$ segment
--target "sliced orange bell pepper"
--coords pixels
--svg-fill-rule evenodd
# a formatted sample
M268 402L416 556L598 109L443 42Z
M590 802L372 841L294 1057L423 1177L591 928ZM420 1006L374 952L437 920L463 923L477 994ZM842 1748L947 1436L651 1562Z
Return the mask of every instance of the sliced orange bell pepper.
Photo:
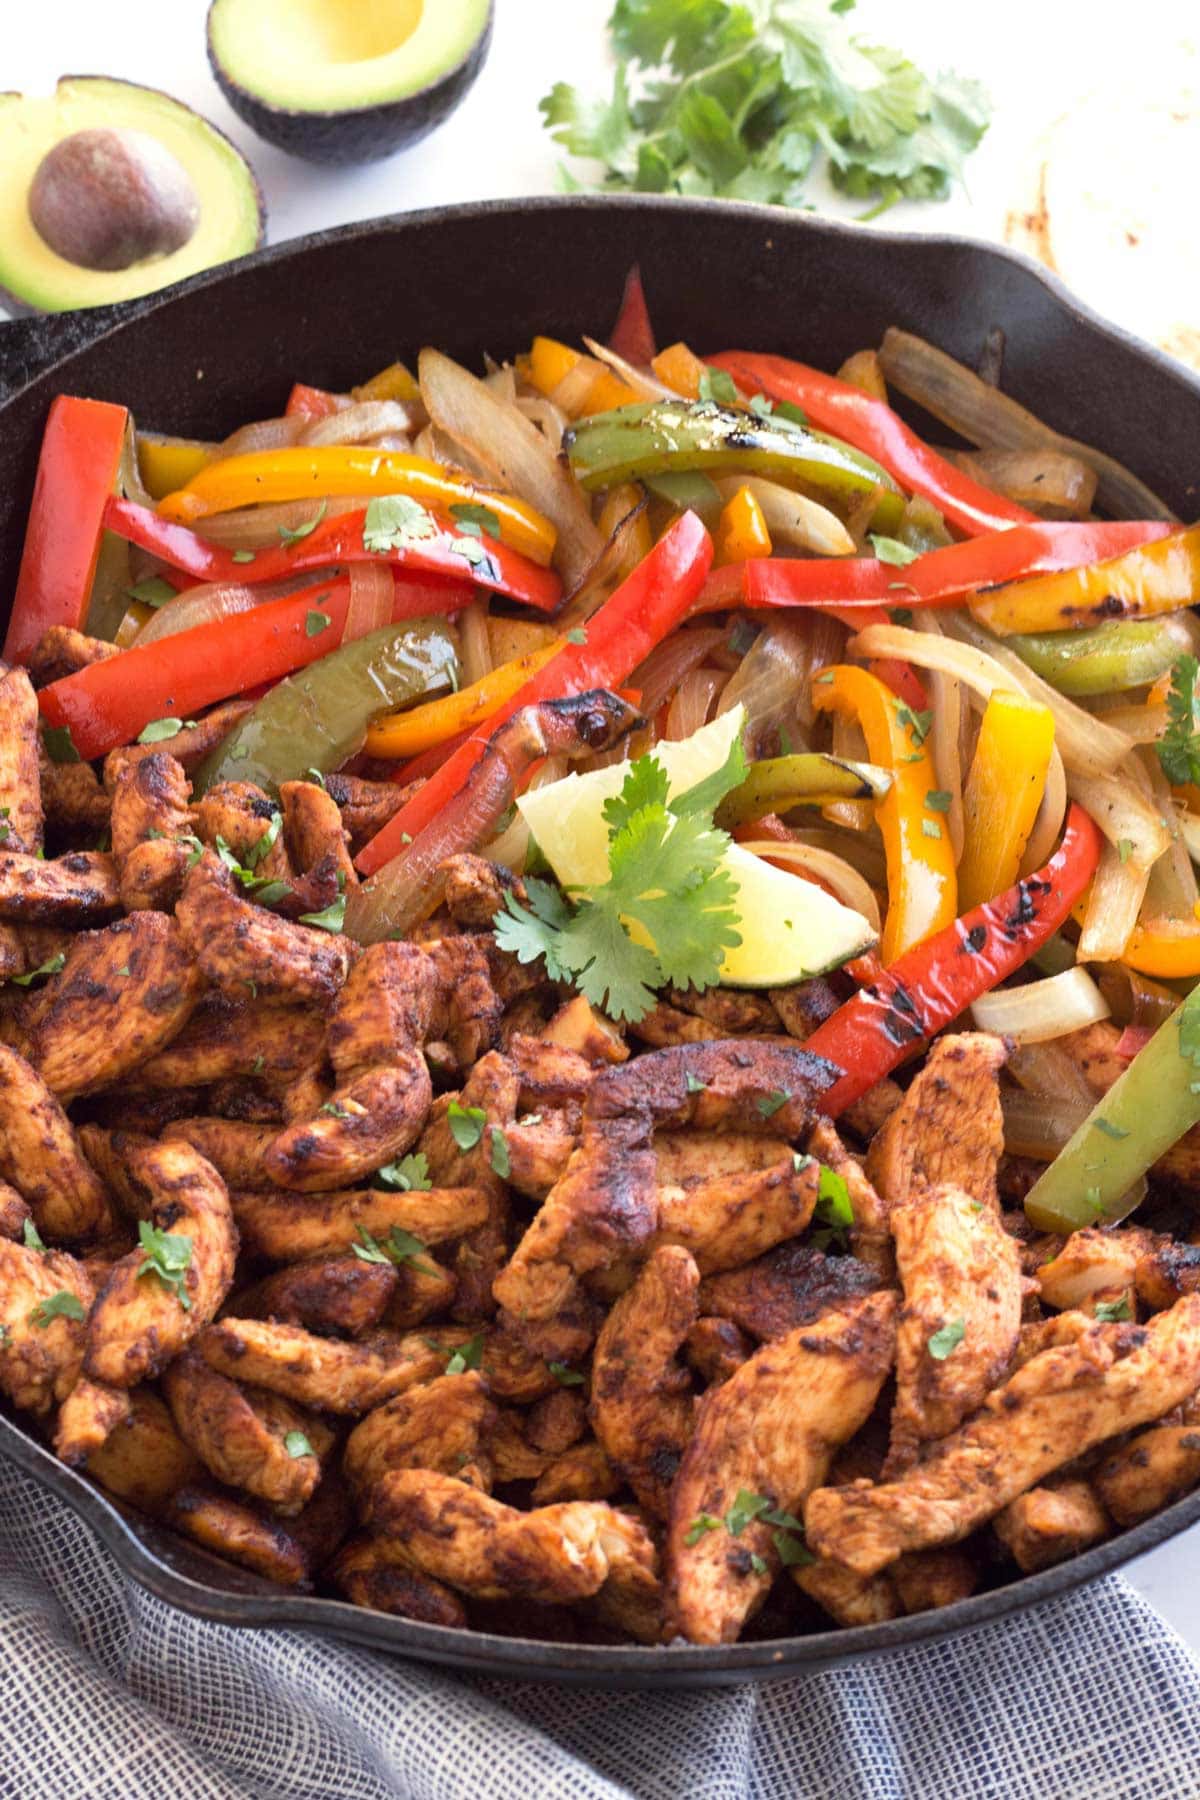
M958 870L959 903L964 909L983 904L1015 883L1024 850L1041 804L1054 743L1054 721L1050 710L1015 693L998 690L990 697L983 716L976 749L964 791L964 844Z
M933 762L924 742L929 727L923 715L916 715L870 672L852 665L837 665L814 678L812 697L816 711L833 711L858 721L866 738L869 760L891 771L893 784L874 809L884 839L889 896L880 954L885 965L950 923L956 915L957 887L953 849L945 820L930 802L938 787Z
M706 371L705 363L694 354L686 343L680 341L666 348L654 358L651 367L660 382L687 398L694 400L699 398L701 380Z
M1200 524L1142 545L1124 554L1077 569L1014 582L972 602L972 610L976 618L1000 635L1089 627L1116 618L1135 619L1183 609L1200 597Z
M1165 979L1186 979L1200 975L1200 905L1195 920L1158 919L1135 927L1121 955L1120 962L1141 973Z
M575 416L580 417L612 410L638 401L639 395L598 359L589 358L556 340L540 337L534 339L529 356L529 374L534 387L549 397L570 372L585 361L595 371L584 395L575 408Z
M417 402L421 397L419 385L409 369L402 362L394 362L361 385L351 389L354 400L359 401L392 400L407 403Z
M626 517L640 505L644 498L644 491L637 483L619 483L608 491L598 522L599 531L606 542ZM630 528L624 546L619 566L619 574L623 580L651 550L653 541L648 509L644 507Z
M746 562L754 558L771 556L773 546L766 520L760 504L749 486L742 486L724 506L714 538L716 563L722 566Z
M518 657L457 692L405 711L381 716L370 724L364 748L368 755L383 760L400 760L414 757L473 727L498 709L563 648L564 639L558 637L544 647Z
M162 499L158 510L164 518L190 524L212 514L249 505L312 498L315 514L322 498L330 496L404 494L445 511L456 505L483 505L497 517L500 539L542 565L549 563L557 538L554 525L520 498L479 487L426 458L402 452L348 446L292 447L228 457L206 467L182 488Z

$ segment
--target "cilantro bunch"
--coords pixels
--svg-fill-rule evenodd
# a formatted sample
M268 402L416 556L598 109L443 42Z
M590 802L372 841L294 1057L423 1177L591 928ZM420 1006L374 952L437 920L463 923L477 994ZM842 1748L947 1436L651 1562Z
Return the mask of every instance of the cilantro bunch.
M608 26L618 65L610 98L598 101L561 82L540 103L547 129L569 153L604 165L603 186L645 192L717 196L796 207L805 204L806 184L823 155L833 184L855 198L874 200L873 217L901 199L943 199L987 128L988 106L981 86L948 73L932 81L901 53L855 36L846 19L855 0L617 0ZM565 170L564 184L575 189L582 184Z
M735 880L721 862L730 843L728 834L714 826L712 814L723 797L745 777L745 761L740 739L735 739L725 766L682 795L668 801L668 774L651 754L632 763L619 795L606 801L602 814L609 827L609 881L575 897L574 906L551 884L526 877L528 908L509 894L494 921L498 944L527 964L542 956L551 979L569 981L613 1018L637 1021L654 1006L655 990L667 985L704 989L717 983L727 950L739 944ZM629 926L642 928L636 939Z

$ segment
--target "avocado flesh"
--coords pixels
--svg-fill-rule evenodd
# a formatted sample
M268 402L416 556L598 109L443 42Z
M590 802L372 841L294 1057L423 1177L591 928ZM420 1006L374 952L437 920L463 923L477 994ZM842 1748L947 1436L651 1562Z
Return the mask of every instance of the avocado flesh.
M316 0L212 0L208 20L209 56L217 81L233 108L260 135L289 152L319 162L374 161L427 134L449 114L479 73L490 44L494 0Z
M48 312L97 306L137 298L255 249L262 242L264 223L260 192L250 167L222 133L188 108L159 91L117 80L97 77L67 77L51 96L0 95L0 250L0 288L22 308ZM39 235L28 214L28 195L37 169L48 152L64 138L86 129L107 129L143 131L161 142L187 171L200 205L194 234L179 249L118 270L86 269L59 256Z

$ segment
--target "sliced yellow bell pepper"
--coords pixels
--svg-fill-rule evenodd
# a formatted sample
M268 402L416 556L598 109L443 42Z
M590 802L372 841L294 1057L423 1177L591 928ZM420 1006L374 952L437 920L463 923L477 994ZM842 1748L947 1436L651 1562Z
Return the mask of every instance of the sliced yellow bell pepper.
M582 354L557 340L537 335L533 341L529 355L529 377L533 385L544 395L549 395L582 360Z
M957 914L957 886L953 848L944 816L937 809L937 783L932 758L924 742L929 727L876 676L854 665L837 665L814 678L812 697L816 711L833 711L857 720L865 736L870 761L892 772L891 789L875 804L875 816L883 835L888 879L888 903L880 954L886 965L928 936L950 924Z
M598 525L599 531L606 542L626 517L641 504L644 498L644 490L637 483L619 483L609 490L600 514ZM643 508L629 529L622 551L618 572L623 580L649 553L654 542L647 506Z
M538 337L533 340L529 357L529 378L538 391L549 397L571 371L585 361L593 371L591 380L580 402L574 409L573 417L583 417L612 410L638 401L640 395L598 359L587 357L556 340Z
M165 497L158 506L161 516L190 525L211 514L250 505L312 498L315 509L326 496L403 494L443 510L457 504L482 504L497 516L502 541L544 566L550 562L558 533L551 522L521 499L478 486L430 460L408 453L344 446L289 448L236 455L207 466L183 487Z
M714 566L718 567L742 563L758 557L771 557L773 548L771 537L761 505L749 485L742 485L726 504L721 513L715 538Z
M402 760L420 754L468 730L489 717L523 687L528 680L563 648L565 640L558 636L550 643L500 666L476 682L452 694L405 711L377 717L369 726L364 747L368 755L383 760Z
M137 437L137 459L142 482L152 497L157 500L189 482L210 460L216 446L210 443L139 433Z
M700 398L700 384L707 367L684 342L678 342L661 351L652 361L651 367L658 380L675 392L691 400Z
M963 911L986 902L1013 885L1017 879L1021 860L1043 797L1054 741L1054 721L1050 710L1015 693L997 690L987 702L972 763L964 791L964 844L958 870L959 905Z
M412 404L420 399L420 386L409 369L402 362L395 362L382 370L363 384L351 390L354 399L359 402L390 400Z
M972 614L999 635L1083 628L1117 618L1137 619L1182 609L1200 597L1200 529L1200 524L1145 544L1122 555L1072 570L1011 582L972 603Z
M1200 975L1200 905L1197 905L1197 920L1158 919L1135 927L1121 955L1120 962L1141 973L1165 979L1186 979Z

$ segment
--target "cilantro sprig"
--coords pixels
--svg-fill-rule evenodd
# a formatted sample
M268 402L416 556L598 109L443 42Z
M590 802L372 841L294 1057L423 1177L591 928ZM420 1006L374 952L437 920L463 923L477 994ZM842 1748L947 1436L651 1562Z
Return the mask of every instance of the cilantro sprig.
M540 102L547 129L570 154L601 165L603 187L715 196L794 206L804 205L809 179L823 156L834 184L856 199L874 199L876 214L901 199L944 199L987 128L987 100L979 85L947 73L932 81L904 54L858 36L846 18L854 0L615 0L608 27L618 65L610 98L592 99L563 81ZM580 180L564 170L564 185L578 189Z
M1154 746L1167 781L1175 785L1200 782L1200 698L1197 694L1197 679L1200 674L1200 661L1192 654L1183 654L1175 662L1171 670L1170 687L1166 702L1168 724L1163 734Z
M138 1279L153 1273L163 1285L174 1293L182 1310L191 1311L191 1301L186 1289L186 1279L191 1260L193 1246L191 1238L181 1234L170 1234L142 1219L138 1226L139 1243L144 1259L137 1271Z
M723 767L683 794L668 800L668 775L652 753L632 763L619 795L606 801L603 815L609 827L609 880L604 885L564 895L548 883L526 877L528 905L518 902L510 890L494 922L498 944L527 964L542 957L551 980L570 981L593 1003L615 1018L637 1022L653 1007L655 990L670 985L706 990L717 982L726 951L740 943L734 879L721 863L731 839L713 824L714 808L744 777L745 757L737 738Z

